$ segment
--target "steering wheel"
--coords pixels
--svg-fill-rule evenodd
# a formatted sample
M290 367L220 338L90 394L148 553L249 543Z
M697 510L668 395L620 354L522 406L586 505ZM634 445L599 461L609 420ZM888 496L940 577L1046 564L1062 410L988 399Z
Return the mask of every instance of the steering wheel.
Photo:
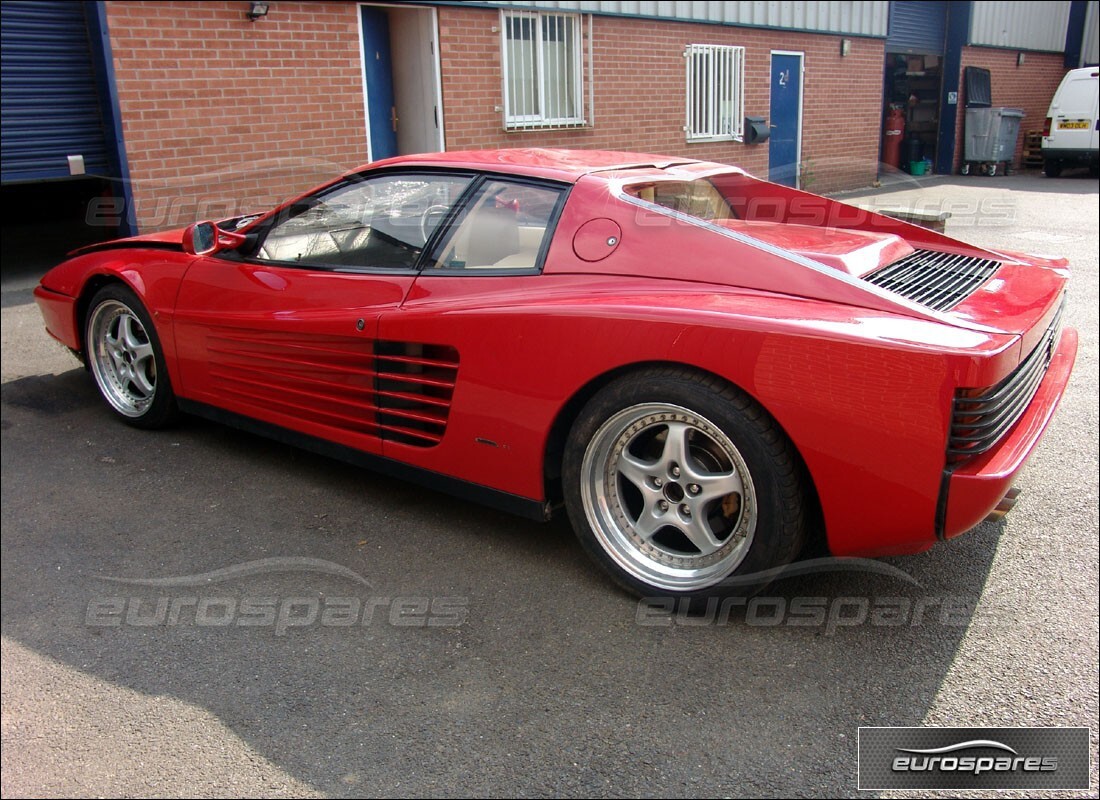
M426 244L432 231L437 227L446 215L449 210L449 206L440 204L436 204L428 207L421 216L420 223L420 230L423 240Z

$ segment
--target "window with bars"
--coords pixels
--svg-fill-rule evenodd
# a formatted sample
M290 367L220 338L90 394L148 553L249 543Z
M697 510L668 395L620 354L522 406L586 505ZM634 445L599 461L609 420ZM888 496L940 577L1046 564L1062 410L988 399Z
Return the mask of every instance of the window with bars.
M688 141L742 141L744 112L744 48L735 46L691 44L685 52L686 68L686 137Z
M581 20L580 14L559 14L528 11L501 11L504 112L504 125L509 129L560 127L584 125L583 66Z

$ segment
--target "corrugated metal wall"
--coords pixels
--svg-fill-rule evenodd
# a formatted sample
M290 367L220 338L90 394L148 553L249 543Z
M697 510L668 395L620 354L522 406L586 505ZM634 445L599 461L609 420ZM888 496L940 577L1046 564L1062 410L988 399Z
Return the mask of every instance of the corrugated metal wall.
M1004 2L1000 0L975 0L972 5L969 44L1057 52L1064 52L1067 27L1070 14L1070 0L1046 0L1042 2Z
M651 0L567 0L555 1L516 0L496 5L529 6L595 13L654 17L725 24L841 33L860 36L886 37L889 1L832 0L817 2L742 1L738 2Z
M1100 27L1100 19L1098 19L1098 0L1090 0L1087 6L1085 25L1085 31L1082 44L1081 65L1095 65L1100 63L1100 49L1098 49L1098 27Z

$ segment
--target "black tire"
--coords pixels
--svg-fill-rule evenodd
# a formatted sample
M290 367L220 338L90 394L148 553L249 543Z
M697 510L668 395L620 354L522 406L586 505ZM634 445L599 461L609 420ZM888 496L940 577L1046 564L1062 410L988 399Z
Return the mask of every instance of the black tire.
M968 176L971 171L971 164L968 162L964 162L960 169L960 174L964 176Z
M685 369L665 368L642 371L623 377L603 388L586 404L569 434L563 461L564 500L574 529L586 552L622 587L642 597L704 598L755 595L775 577L767 572L793 561L806 541L807 493L802 465L791 444L768 413L741 391L716 378Z
M1063 163L1057 159L1046 159L1044 162L1044 174L1048 177L1056 178L1061 175L1063 168Z
M164 427L175 421L179 413L167 370L162 347L151 317L135 293L123 284L109 284L96 292L92 298L84 321L85 347L87 363L101 395L111 410L126 423L139 428L152 429Z

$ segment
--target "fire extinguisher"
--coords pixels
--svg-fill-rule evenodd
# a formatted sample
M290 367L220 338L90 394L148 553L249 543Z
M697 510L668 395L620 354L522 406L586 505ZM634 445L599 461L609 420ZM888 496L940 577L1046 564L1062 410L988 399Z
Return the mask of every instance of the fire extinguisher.
M892 105L885 122L883 138L883 162L896 168L901 169L901 150L905 127L905 115L903 109Z

